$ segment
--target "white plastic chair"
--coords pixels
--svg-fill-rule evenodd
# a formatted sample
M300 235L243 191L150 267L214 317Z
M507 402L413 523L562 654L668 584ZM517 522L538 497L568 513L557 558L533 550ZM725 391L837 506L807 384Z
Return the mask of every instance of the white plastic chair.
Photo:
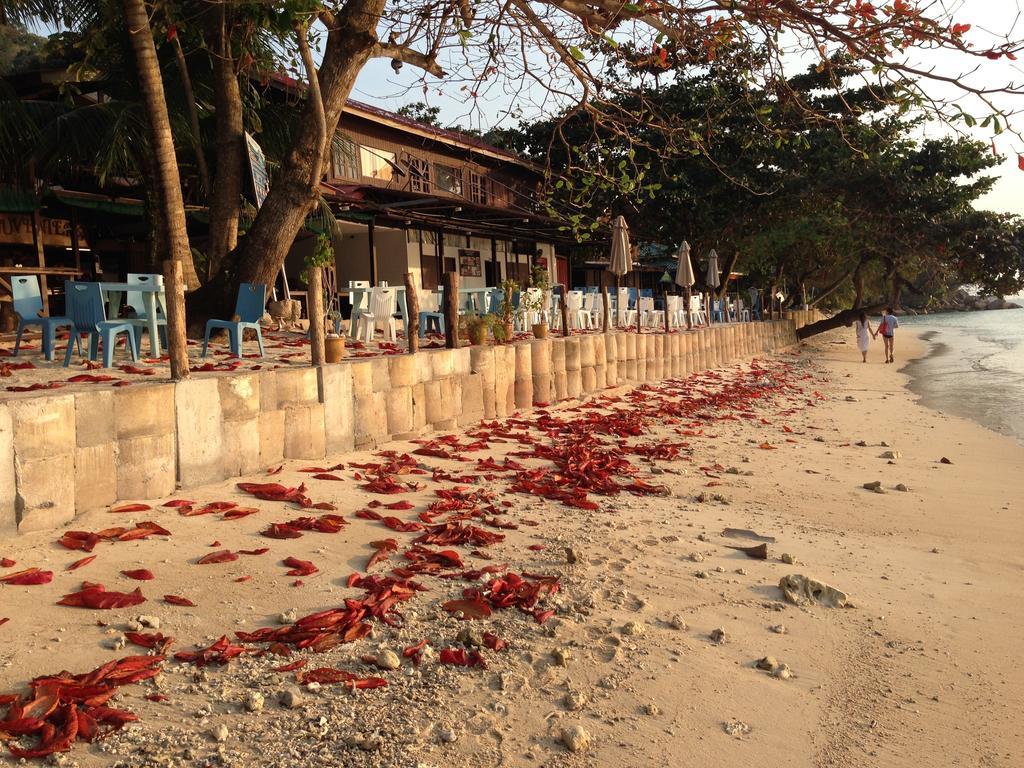
M594 292L588 292L583 294L583 311L589 315L590 328L594 329L600 327L603 309L602 294Z
M750 322L751 317L750 310L746 308L742 299L737 299L736 314L739 321L746 322Z
M618 288L616 292L617 296L616 303L616 322L619 327L628 327L633 325L636 320L636 310L629 309L629 288Z
M681 327L680 316L681 297L674 295L666 295L666 311L668 314L669 329Z
M566 302L567 314L571 328L586 329L593 329L594 325L590 311L584 307L585 296L582 291L573 290L566 293Z
M640 297L638 300L638 309L640 313L641 325L653 328L660 327L664 321L664 313L660 310L654 310L654 297Z
M349 338L355 338L359 322L360 316L368 309L366 300L367 294L365 289L369 289L370 285L369 281L360 280L348 281L350 301L352 301L353 294L351 289L363 289L352 303L351 308Z
M706 315L704 311L702 301L700 296L692 296L690 302L690 321L691 325L707 325Z
M359 316L357 337L368 343L372 342L378 327L383 330L388 341L397 342L396 322L393 316L396 310L397 293L395 289L379 287L371 291L368 311L362 311Z

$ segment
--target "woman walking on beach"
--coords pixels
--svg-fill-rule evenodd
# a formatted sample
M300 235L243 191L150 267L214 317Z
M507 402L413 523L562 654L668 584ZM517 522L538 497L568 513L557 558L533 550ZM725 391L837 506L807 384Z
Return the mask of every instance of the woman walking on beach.
M876 336L876 332L871 328L869 320L865 312L861 311L858 319L855 323L855 326L858 348L862 355L862 362L866 363L867 354L870 342L869 335L872 339Z
M899 327L898 319L893 315L891 307L886 307L884 311L878 331L883 337L885 356L886 358L885 363L893 363L894 335L895 328Z

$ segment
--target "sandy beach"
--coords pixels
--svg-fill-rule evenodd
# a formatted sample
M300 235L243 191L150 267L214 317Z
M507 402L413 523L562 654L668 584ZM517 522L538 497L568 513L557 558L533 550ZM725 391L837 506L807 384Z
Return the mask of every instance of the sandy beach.
M610 391L582 403L459 432L449 441L395 443L327 461L317 472L297 461L247 480L296 487L305 482L309 501L331 503L346 522L335 534L308 530L285 540L261 535L271 525L326 513L244 494L233 481L187 493L194 509L218 500L258 510L246 516L183 516L164 499L138 500L152 509L81 516L68 529L87 532L154 521L171 534L97 545L89 553L56 544L63 531L24 535L3 544L0 578L29 567L53 571L52 583L0 587L0 693L21 691L32 677L66 670L77 674L146 649L123 643L126 630L174 637L159 677L119 688L109 704L140 718L89 748L81 744L54 759L67 766L564 766L1018 766L1024 764L1024 673L1016 657L1024 626L1024 526L1018 496L1024 448L1009 438L917 404L898 365L883 365L877 343L863 365L851 332L826 334L776 357L672 383ZM396 547L369 571L379 576L423 562L407 555L415 538L446 522L483 531L463 544L423 544L459 556L406 577L424 587L371 624L371 634L317 653L261 642L238 643L235 633L293 626L302 617L371 593L349 574L364 574L375 543L394 538ZM600 463L616 451L631 463L607 474L624 489L614 495L584 494L595 510L511 489L526 469L550 469L552 458L535 455L549 446L601 448L571 476L607 481ZM56 605L86 580L126 594L139 587L147 601L124 609L94 610ZM791 573L816 578L848 594L846 608L786 602L778 581ZM223 636L246 652L221 665L175 661L172 654L207 647ZM493 578L521 574L538 598L499 608ZM477 588L491 615L467 620L443 604ZM722 535L727 527L773 538L764 561L732 548L761 542ZM318 668L345 670L359 680L383 679L383 688L315 681ZM384 494L365 487L382 461L403 469L388 473L400 492ZM924 344L903 331L895 349L900 363L924 353ZM200 557L227 550L237 558L201 566ZM314 564L312 574L282 562L289 557ZM486 668L442 663L451 659L484 660ZM195 607L167 605L167 594L186 597ZM408 530L393 529L375 517L395 516ZM121 574L139 568L155 578L139 581ZM68 565L93 554L96 560L69 572ZM139 616L156 617L159 627L135 624Z

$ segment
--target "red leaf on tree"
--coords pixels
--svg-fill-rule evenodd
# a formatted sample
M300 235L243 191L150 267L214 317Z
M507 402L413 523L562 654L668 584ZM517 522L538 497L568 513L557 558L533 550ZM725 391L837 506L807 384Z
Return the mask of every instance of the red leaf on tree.
M234 561L238 559L238 555L230 550L220 550L201 557L196 564L206 565L204 564L214 564L230 562Z
M122 570L121 574L131 579L147 581L155 579L152 572L146 569L139 569L135 570Z

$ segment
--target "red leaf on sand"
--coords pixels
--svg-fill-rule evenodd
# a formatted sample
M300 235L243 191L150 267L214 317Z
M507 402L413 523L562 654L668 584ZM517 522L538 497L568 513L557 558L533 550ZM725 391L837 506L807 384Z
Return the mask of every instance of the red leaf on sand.
M237 507L237 503L231 502L211 502L198 507L185 507L179 508L179 514L183 516L200 516L225 511L229 511Z
M234 658L247 652L244 647L232 645L226 636L223 636L209 647L195 651L180 651L173 656L177 660L194 664L201 667L213 663L222 665Z
M280 473L283 469L283 464L275 468L269 468L266 473L268 475L276 475Z
M331 473L319 473L312 475L313 479L321 480L336 481L343 481L343 478L338 476Z
M140 604L146 601L139 588L130 593L108 592L102 585L84 582L82 588L79 592L66 594L57 604L65 606L104 610L122 608Z
M466 667L479 667L485 669L487 665L482 656L476 651L470 651L468 652L464 649L447 648L442 650L439 654L439 661L444 664Z
M319 572L319 568L309 561L304 561L290 556L283 561L284 565L290 568L285 575L294 576L308 576Z
M206 565L204 564L216 564L234 561L238 559L238 555L230 550L220 550L201 557L196 564Z
M534 616L535 620L538 624L542 624L551 617L555 615L555 610L550 609L542 611L539 610L534 612Z
M421 660L423 650L424 650L428 643L428 639L425 638L414 645L407 647L403 650L402 656L405 658L412 658L414 665L418 666Z
M236 578L235 581L237 583L243 583L248 581L252 579L251 575L246 575Z
M162 600L166 603L172 605L188 607L193 607L197 604L186 598L175 595L164 595Z
M370 545L377 550L370 558L365 569L368 572L376 564L387 559L390 553L395 552L399 546L396 540L389 538L384 540L371 541Z
M38 585L46 584L51 582L53 577L53 571L46 571L33 567L27 569L0 577L0 583L15 586Z
M273 668L273 671L281 673L293 671L301 669L307 665L308 661L307 659L299 659L299 660Z
M166 508L177 508L181 507L192 506L198 502L196 502L191 500L177 499L166 501L162 506Z
M121 574L131 579L147 581L155 579L153 573L146 569L138 569L134 570L122 570Z
M137 375L155 375L156 371L155 369L143 368L127 364L117 365L118 369L125 373Z
M4 568L8 568L13 567L17 562L13 560L5 557L0 559L0 567Z
M254 507L235 507L226 511L225 511L222 517L223 520L237 520L258 512L259 510Z
M452 600L444 603L442 607L450 613L461 613L463 618L468 619L480 619L489 617L492 612L490 605L481 598L477 597L469 599Z
M77 374L67 379L67 383L100 383L115 380L115 377L103 374Z
M112 513L126 513L147 511L151 509L150 505L139 503L132 503L128 504L125 504L113 507L109 511Z
M381 522L390 529L400 532L414 532L421 531L425 528L421 523L412 521L403 521L395 517L389 516L381 518Z
M238 553L239 554L254 556L262 555L270 551L269 548L263 547L265 548L261 548L250 550L239 550Z
M306 684L314 682L321 684L331 684L342 683L353 689L372 689L387 686L387 680L377 677L360 678L352 673L342 670L324 667L305 672L300 672L296 677L301 684Z
M500 651L506 647L506 641L502 639L493 633L489 632L484 632L482 636L485 646L494 651Z
M776 450L778 447L766 442L762 442L758 447L765 450Z
M535 544L534 545L530 545L526 548L532 551L542 551L546 548L543 545Z
M37 382L27 386L8 386L6 389L11 392L28 392L32 391L56 389L64 386L63 384L55 381L44 383Z
M414 505L410 502L406 500L403 500L383 505L386 509L397 511L402 511L414 509Z
M0 617L0 627L10 621L8 617ZM4 697L0 697L1 700Z
M95 560L97 556L95 555L91 555L75 561L66 567L65 571L71 571L76 570L89 564Z
M157 650L161 655L174 641L175 637L166 636L158 632L154 633L126 632L125 637L128 641L138 646Z
M218 540L216 540L210 544L209 547L212 548L220 547L222 543Z

